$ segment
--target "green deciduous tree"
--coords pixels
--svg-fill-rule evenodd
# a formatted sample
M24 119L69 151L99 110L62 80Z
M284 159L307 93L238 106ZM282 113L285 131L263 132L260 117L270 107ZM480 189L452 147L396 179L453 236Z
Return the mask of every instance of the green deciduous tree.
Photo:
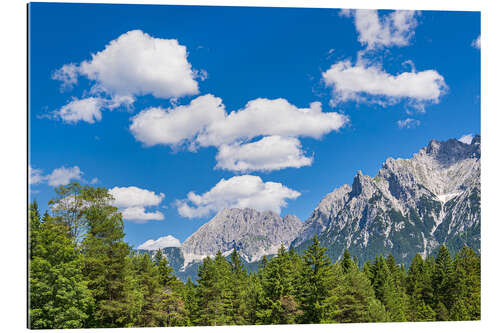
M70 230L66 225L51 220L46 217L44 223L38 226L36 242L33 246L29 268L29 317L30 327L36 329L59 328L84 328L93 301L82 272L82 264L80 254L75 250L73 241L70 236Z

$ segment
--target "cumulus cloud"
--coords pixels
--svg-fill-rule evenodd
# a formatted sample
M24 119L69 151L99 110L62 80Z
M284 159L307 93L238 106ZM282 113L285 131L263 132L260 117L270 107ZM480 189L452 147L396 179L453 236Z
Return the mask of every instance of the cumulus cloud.
M136 139L148 146L159 144L176 146L188 140L193 141L198 134L204 131L209 124L215 122L224 120L225 116L225 109L221 99L209 94L199 97L191 101L189 105L182 105L171 109L151 108L144 110L132 118L132 122L130 126L130 131Z
M192 100L190 104L178 106L169 109L151 108L142 111L131 119L130 130L135 139L147 146L162 144L171 146L186 145L192 150L202 147L214 146L219 149L217 167L234 171L253 170L272 170L290 167L299 167L312 164L312 158L305 157L297 137L311 137L317 139L332 131L337 131L350 120L347 116L334 112L322 112L321 103L317 102L311 103L309 108L298 108L284 99L271 99L259 98L248 102L244 108L227 113L221 99L212 95L208 94ZM262 136L266 137L256 142L249 141Z
M180 106L167 110L156 108L147 109L132 118L130 129L135 138L147 145L163 144L170 145L176 145L188 140L202 146L219 146L223 144L230 144L240 140L248 140L261 135L276 135L292 137L309 137L318 138L327 133L340 128L348 121L347 116L334 112L322 112L320 102L311 103L310 108L298 108L284 99L269 100L261 98L250 101L243 109L226 114L222 100L209 94L196 98L188 106Z
M398 120L397 123L400 129L401 128L414 128L419 126L420 125L420 121L412 118L408 118L403 120Z
M216 121L209 124L206 130L199 135L197 141L203 146L208 146L212 145L217 146L224 144L232 143L238 140L248 140L255 137L263 135L267 136L272 135L276 135L288 137L311 137L317 139L332 131L336 131L346 124L348 120L347 116L334 112L322 112L321 103L317 102L311 103L309 108L299 108L291 104L286 100L281 98L272 100L263 98L259 98L248 102L244 108L240 110L232 112L221 121Z
M82 176L83 173L78 166L74 166L69 168L63 166L59 168L54 169L50 174L44 174L43 170L30 167L32 166L28 166L29 176L29 184L34 185L44 183L46 183L51 186L56 186L65 185L69 184L71 180L83 180Z
M43 172L41 169L37 169L33 168L30 166L28 166L29 176L29 182L31 185L35 185L41 183L45 180L45 175L44 177Z
M384 106L391 105L405 100L409 108L424 112L426 103L438 103L440 97L448 90L444 78L434 69L417 72L411 59L402 64L411 66L411 71L394 74L387 73L377 61L378 57L385 48L409 45L418 24L417 17L420 12L404 10L398 10L385 14L381 14L376 10L352 10L342 9L339 14L346 17L353 17L355 26L358 33L358 40L365 47L358 52L357 62L353 65L349 60L339 61L322 74L325 84L333 90L332 105L352 100L357 102L374 103Z
M122 215L125 220L132 221L139 223L154 220L164 220L164 215L160 211L148 212L145 211L145 207L128 207L121 210Z
M64 166L53 170L50 174L46 176L47 183L51 186L56 186L65 185L69 184L71 180L81 180L83 173L78 166L70 167L72 168L66 168Z
M134 30L123 34L116 39L111 41L103 50L91 55L91 59L83 61L79 64L65 64L53 73L52 78L61 81L63 90L77 85L79 76L85 77L93 83L91 90L92 97L84 99L77 99L58 110L60 118L68 122L86 121L90 123L101 120L100 110L104 108L113 109L120 106L129 106L134 103L136 97L150 94L159 98L177 98L198 93L197 77L206 77L206 72L194 70L187 59L188 53L186 48L174 39L155 38L139 30Z
M481 37L480 34L477 38L472 41L471 46L477 49L481 49Z
M163 193L156 194L155 192L133 186L127 187L114 187L108 191L113 196L114 201L111 203L119 208L125 220L140 222L152 220L163 220L164 218L163 214L159 211L151 212L146 212L145 207L157 206L161 203L165 196Z
M259 176L245 175L221 180L210 190L200 195L190 191L186 199L177 201L177 207L180 215L189 218L202 217L225 208L235 207L240 208L253 208L261 211L270 210L280 214L281 208L286 206L286 199L294 199L301 195L300 193L276 182L263 182Z
M459 141L466 144L471 144L472 141L474 136L473 134L468 134L464 135L460 138L457 140Z
M155 206L160 204L164 197L163 193L158 194L158 195L151 191L144 189L139 188L135 186L131 186L127 187L114 187L108 191L113 197L115 199L114 204L119 207L140 206Z
M168 247L180 247L181 245L180 241L176 238L171 235L167 235L159 238L155 240L151 239L138 246L138 249L143 250L149 250L151 251L161 249Z
M313 160L312 157L306 157L301 148L301 144L299 140L295 138L286 138L278 136L267 136L258 141L244 144L237 143L220 146L216 157L217 163L216 168L234 171L245 171L264 170L266 171L277 170L290 167L298 168L311 165Z
M425 102L430 102L437 103L439 99L446 91L447 87L443 77L436 70L431 70L406 72L396 75L389 74L382 69L376 66L353 65L350 61L341 61L329 67L331 68L323 73L323 78L326 85L332 88L334 96L332 101L334 104L350 100L361 101L367 101L366 96L372 97L374 101L385 101L391 103L399 101L403 98L408 98L420 103Z
M83 121L91 124L101 120L102 116L101 112L101 108L104 104L104 100L100 98L90 97L83 99L77 99L75 98L70 102L54 112L55 116L63 121L67 123L76 123L80 121Z
M61 85L62 90L69 89L76 85L78 81L79 69L77 65L73 63L69 63L71 64L66 64L57 70L52 74L52 79L62 81L62 87Z
M367 50L378 49L376 48L395 46L404 46L408 45L410 40L414 34L414 30L418 24L416 17L417 12L405 10L398 10L380 17L377 10L369 10L365 9L355 10L344 10L340 12L340 16L354 17L355 26L358 33L358 41L363 45L365 45Z

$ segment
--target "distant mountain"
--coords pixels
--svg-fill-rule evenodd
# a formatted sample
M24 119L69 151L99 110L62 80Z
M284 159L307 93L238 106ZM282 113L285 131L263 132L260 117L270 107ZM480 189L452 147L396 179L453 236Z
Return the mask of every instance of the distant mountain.
M329 256L335 261L340 258L345 248L361 262L373 259L376 255L392 253L398 262L408 264L417 252L425 256L434 252L440 244L446 244L454 253L466 244L480 253L480 136L475 136L469 145L454 139L442 142L433 140L410 159L400 159L388 158L376 176L372 178L358 171L351 186L345 184L324 197L312 214L305 222L299 236L290 244L301 252L310 244L310 239L317 234L322 246L327 247Z
M276 254L282 243L287 249L291 242L296 239L302 227L302 223L296 216L288 215L283 218L271 211L260 212L254 209L246 208L232 208L222 210L214 217L184 241L181 248L166 248L162 250L179 278L185 280L189 276L195 280L197 275L197 268L206 256L214 257L219 250L225 256L229 256L233 249L237 250L245 266L251 271L256 268L260 259L264 256L271 256ZM147 252L153 255L153 251L139 250L143 253Z
M303 223L296 216L288 215L283 218L271 211L260 212L254 209L246 208L232 208L223 210L189 237L185 241L182 245L182 249L185 259L185 265L193 261L199 261L208 256L214 256L219 250L226 256L234 249L238 251L241 257L248 263L254 262L269 254L275 254L282 243L286 248L298 235Z
M446 244L453 254L466 244L480 253L480 136L475 136L470 144L453 139L441 142L433 140L410 159L400 159L388 158L376 176L372 178L358 171L351 185L343 185L324 197L304 224L296 216L288 215L282 218L277 214L269 211L261 212L248 208L242 209L238 208L224 209L185 240L181 247L172 247L161 249L179 277L185 281L188 276L197 279L197 269L204 257L213 257L219 251L227 257L235 248L248 270L254 271L263 256L273 256L281 245L294 247L300 252L310 245L311 239L316 234L332 260L339 260L345 248L362 263L377 256L392 253L398 263L408 264L417 253L427 256L434 253L441 244Z

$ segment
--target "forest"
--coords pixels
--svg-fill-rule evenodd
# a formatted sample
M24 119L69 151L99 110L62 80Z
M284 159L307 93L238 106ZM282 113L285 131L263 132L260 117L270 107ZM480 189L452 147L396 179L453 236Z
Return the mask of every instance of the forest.
M424 258L417 253L408 268L397 264L392 255L377 257L361 265L346 250L340 261L332 263L316 238L303 254L281 247L275 256L263 259L255 272L248 272L244 267L236 250L226 259L220 252L213 258L205 258L198 270L198 280L183 282L176 277L166 258L159 251L154 255L136 253L124 240L124 222L106 188L98 188L74 182L55 189L55 198L49 202L50 212L40 213L37 202L30 203L28 211L28 279L29 286L28 305L29 315L28 326L33 329L190 326L235 325L428 321L480 320L480 256L468 247L463 247L453 258L445 246L441 246L436 256Z

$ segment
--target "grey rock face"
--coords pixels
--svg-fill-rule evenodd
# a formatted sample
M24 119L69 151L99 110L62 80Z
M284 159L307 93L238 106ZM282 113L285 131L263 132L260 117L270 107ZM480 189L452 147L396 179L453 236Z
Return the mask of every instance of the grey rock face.
M282 243L286 248L297 237L303 223L295 216L289 215L283 218L271 211L260 212L256 210L247 208L243 209L233 208L222 210L213 218L201 227L181 244L186 264L192 261L198 261L207 256L213 256L220 250L225 256L235 249L239 252L240 256L250 263L260 259L265 255L275 254Z
M417 252L425 256L435 251L440 244L446 244L453 253L465 245L473 247L476 251L480 251L480 137L476 136L469 145L454 139L442 142L433 140L410 159L398 159L388 158L374 178L362 174L359 170L354 178L352 186L344 185L326 196L306 221L300 235L293 241L292 246L304 249L308 244L310 238L317 234L323 246L327 246L330 257L334 260L338 260L346 248L361 261L370 260L378 255L392 253L399 262L408 264Z

